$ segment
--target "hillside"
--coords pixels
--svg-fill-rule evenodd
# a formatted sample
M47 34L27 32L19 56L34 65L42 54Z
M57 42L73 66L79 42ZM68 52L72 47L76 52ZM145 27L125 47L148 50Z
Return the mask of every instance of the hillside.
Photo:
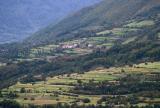
M138 63L150 61L160 61L160 14L160 5L158 0L148 0L146 3L146 0L134 0L136 1L128 0L110 0L108 1L104 1L92 7L87 8L82 10L78 12L74 15L67 18L55 26L50 26L31 37L22 44L8 44L0 46L0 58L2 66L5 62L8 65L0 67L0 78L3 83L0 87L5 87L14 83L19 80L26 81L34 81L35 79L30 76L41 74L45 76L56 75L67 73L79 72L82 73L100 66L107 67L114 66L131 65L135 63ZM79 22L83 25L83 27L79 27ZM104 18L107 23L104 23ZM97 17L99 16L106 16L104 17ZM34 47L33 45L39 45ZM60 41L55 41L58 39ZM100 15L96 14L99 13Z
M80 34L85 33L89 31L93 32L95 31L102 30L105 28L110 29L121 25L132 19L134 20L138 19L139 20L146 19L150 19L152 14L154 14L154 12L148 12L151 10L160 5L160 2L157 0L105 0L100 3L94 6L89 7L82 10L66 18L57 24L53 26L48 26L47 28L43 29L36 33L32 36L25 40L26 43L29 43L34 45L45 44L49 43L54 42L57 40L62 40L70 38L76 37Z
M16 43L0 45L0 107L12 106L10 108L19 108L23 107L28 108L85 108L159 108L160 98L160 41L160 4L159 0L104 0L98 4L85 8L74 14L70 15L55 25L52 24L44 29L42 29L27 39L22 43Z
M52 23L52 25L53 25L62 19L69 14L71 14L82 8L93 4L98 2L100 0L62 0L64 1L58 0L12 0L1 0L0 3L0 44L8 42L20 41L31 35L33 33L40 29L45 27Z

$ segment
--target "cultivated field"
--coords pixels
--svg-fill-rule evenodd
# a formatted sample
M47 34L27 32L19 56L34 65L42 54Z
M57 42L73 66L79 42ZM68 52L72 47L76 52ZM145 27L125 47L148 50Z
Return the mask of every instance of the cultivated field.
M91 101L87 103L85 103L82 101L77 101L78 104L86 104L86 105L90 104L94 104L96 105L98 100L100 100L102 96L113 96L111 95L93 95L81 94L77 94L73 92L72 92L76 86L84 84L94 83L98 83L106 81L112 83L117 81L122 78L123 78L128 75L137 75L142 74L146 76L147 78L150 74L159 73L160 71L160 62L155 62L153 63L144 63L136 65L131 66L119 67L114 67L107 69L101 67L91 71L81 74L76 73L68 75L68 74L56 76L54 77L48 77L45 81L41 81L32 83L23 84L19 82L17 82L17 84L3 90L2 92L5 98L7 98L8 94L11 93L16 93L17 97L13 98L24 105L31 104L41 105L46 104L55 104L59 102L66 103L64 102L69 103L71 104L77 100L89 99ZM151 101L149 97L144 101L137 104L140 105L145 105L151 102L156 103L156 102L160 103L160 97L152 98L152 100ZM143 96L139 96L139 98L143 98ZM125 94L127 95L125 96L129 95L131 94ZM140 93L142 92L137 92Z

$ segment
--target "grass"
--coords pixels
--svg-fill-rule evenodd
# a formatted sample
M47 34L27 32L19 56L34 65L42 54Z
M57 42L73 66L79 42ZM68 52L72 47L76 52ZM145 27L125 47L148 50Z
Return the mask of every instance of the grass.
M77 39L64 42L60 43L61 44L74 44L82 42L87 39L83 38L81 39Z
M92 37L90 38L89 39L89 40L98 41L104 41L108 39L107 37Z
M95 45L97 46L95 47L100 47L104 46L108 48L110 48L114 45L114 41L118 40L120 38L118 37L113 37L107 36L109 37L100 36L98 37L91 37L87 40L88 42L89 43Z
M138 30L139 29L131 28L114 28L111 30L107 30L97 33L97 35L104 35L112 33L112 34L116 35L121 36L128 32L133 32Z
M124 26L125 27L130 27L139 28L149 26L153 26L155 24L154 21L150 20L146 20L142 21L139 21L141 22L135 21Z
M87 39L87 43L97 45L104 43L107 41L108 41L108 37L98 36L100 37L91 37Z
M148 63L142 63L137 66L150 69L160 69L160 62L156 62L152 63L150 62Z
M91 49L87 49L79 48L75 48L73 49L67 49L63 51L65 53L71 55L79 55L91 53L93 51Z
M77 79L84 79L89 81L90 80L94 79L96 81L104 81L109 80L107 81L114 80L117 78L115 75L113 75L108 73L104 71L105 72L96 71L93 71L89 72L85 74L80 77L77 77ZM98 74L97 75L97 73L98 73Z
M121 36L128 32L133 32L138 30L136 29L124 28L114 28L112 31L113 34L116 35Z
M112 32L110 30L107 30L97 33L97 35L103 35L110 34Z
M160 33L158 33L158 37L160 40Z
M46 94L42 96L40 94L40 96L35 98L35 100L30 100L31 97L34 97L32 96L27 99L29 100L23 100L23 98L20 98L16 100L22 104L34 104L38 105L51 104L55 104L59 102L65 102L69 103L75 100L73 97L62 95L57 96L59 97L50 96L51 94L50 95Z
M123 44L127 44L134 41L136 38L137 37L131 37L129 38L122 43Z

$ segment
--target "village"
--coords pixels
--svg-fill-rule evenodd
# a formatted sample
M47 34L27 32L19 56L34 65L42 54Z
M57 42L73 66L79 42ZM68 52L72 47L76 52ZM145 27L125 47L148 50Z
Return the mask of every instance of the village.
M73 43L75 44L71 43L67 43L69 44L61 44L60 43L59 48L66 49L80 48L93 48L96 47L92 44L86 43Z

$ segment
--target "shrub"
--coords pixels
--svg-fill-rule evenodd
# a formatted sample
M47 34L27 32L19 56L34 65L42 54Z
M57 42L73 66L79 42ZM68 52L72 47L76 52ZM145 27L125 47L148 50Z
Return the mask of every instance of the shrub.
M3 97L3 95L1 91L0 92L0 97Z
M31 97L31 100L34 101L36 99L33 97Z
M82 82L82 80L78 79L77 82L79 84L83 83Z
M123 69L121 69L121 72L124 73L126 71Z
M28 100L27 96L26 98L25 96L24 100Z
M90 99L86 98L82 100L84 104L85 103L90 103Z
M13 92L9 92L9 94L7 96L10 98L17 98L18 96L18 94Z
M147 61L146 63L145 61L145 65L148 65Z
M20 104L17 102L13 100L2 100L4 101L0 102L0 108L21 108Z

